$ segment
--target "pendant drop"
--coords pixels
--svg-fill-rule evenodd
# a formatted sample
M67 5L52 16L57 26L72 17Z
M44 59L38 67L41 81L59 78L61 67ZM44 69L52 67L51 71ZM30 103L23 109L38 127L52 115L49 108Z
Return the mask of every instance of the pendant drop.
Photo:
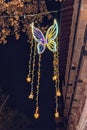
M26 81L30 83L31 81L31 77L28 75L26 79Z

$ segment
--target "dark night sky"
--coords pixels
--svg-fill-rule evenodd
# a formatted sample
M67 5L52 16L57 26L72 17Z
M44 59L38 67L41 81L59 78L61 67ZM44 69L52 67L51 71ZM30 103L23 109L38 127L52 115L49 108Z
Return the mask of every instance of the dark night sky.
M2 87L7 94L10 94L9 103L9 104L12 109L16 109L21 111L27 115L33 120L35 129L36 130L40 129L41 130L47 130L45 129L51 130L55 130L54 112L55 104L55 97L54 92L55 90L53 85L51 81L52 75L52 53L47 50L45 52L42 57L41 75L41 79L40 96L39 94L40 100L40 119L36 120L33 119L33 115L35 108L35 102L31 101L27 98L30 92L30 87L26 81L26 77L28 73L28 68L29 50L29 43L25 42L27 41L27 39L26 35L22 33L21 37L18 41L12 36L11 35L8 39L8 44L4 45L0 45L0 87ZM49 8L49 10L51 9L53 8ZM58 7L55 8L59 8L59 5ZM54 9L54 6L53 7Z

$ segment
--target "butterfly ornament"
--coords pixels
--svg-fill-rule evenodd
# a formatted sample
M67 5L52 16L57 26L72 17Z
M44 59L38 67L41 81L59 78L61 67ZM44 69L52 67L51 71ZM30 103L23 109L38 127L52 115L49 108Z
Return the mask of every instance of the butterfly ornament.
M58 25L56 19L54 19L54 21L53 25L49 27L46 33L46 36L44 36L42 32L37 28L34 26L34 23L31 24L32 32L33 37L38 44L37 45L38 54L42 54L45 50L47 47L50 51L55 52L57 51L57 43L55 41L56 37L57 39L58 31Z

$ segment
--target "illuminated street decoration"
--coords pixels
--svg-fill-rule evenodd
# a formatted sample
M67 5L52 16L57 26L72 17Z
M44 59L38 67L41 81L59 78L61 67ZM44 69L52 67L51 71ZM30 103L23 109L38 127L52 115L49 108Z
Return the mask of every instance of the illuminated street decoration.
M38 42L37 47L39 55L40 54L44 52L46 48L47 47L50 51L54 52L57 51L57 45L55 44L58 44L54 41L57 37L58 33L58 25L56 20L54 18L54 24L50 27L49 28L46 33L46 39L43 34L39 29L34 27L34 23L32 23L32 32L34 39Z
M34 99L34 97L36 98L36 107L34 115L34 118L38 119L40 115L39 110L39 90L41 83L40 85L41 71L41 62L43 53L44 51L44 54L47 47L49 51L50 50L53 54L53 71L54 69L53 74L52 81L54 82L55 90L55 115L54 113L55 118L58 118L59 117L58 106L58 97L62 96L61 95L60 89L59 86L59 62L58 45L58 24L55 18L54 21L53 25L51 25L48 29L46 33L46 37L44 37L44 35L40 29L36 28L34 25L34 23L31 24L31 29L33 37L32 36L32 41L30 53L29 68L29 72L26 80L31 84L31 90L30 94L28 98L30 99ZM36 90L36 97L35 97L34 92L34 85L35 81L34 83L35 73L35 69L36 63L37 65L38 66L37 73ZM37 64L36 61L36 56L38 51L38 62ZM37 52L36 49L38 50Z

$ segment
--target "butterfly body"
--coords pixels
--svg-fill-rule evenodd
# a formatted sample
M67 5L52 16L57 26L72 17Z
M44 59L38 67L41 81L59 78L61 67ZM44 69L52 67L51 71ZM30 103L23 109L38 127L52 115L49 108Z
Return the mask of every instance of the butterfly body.
M48 28L47 33L46 31L46 35L45 38L43 34L38 28L34 27L34 23L32 23L32 33L35 40L36 41L38 42L37 47L38 53L40 54L44 52L46 48L47 47L50 51L54 52L57 51L57 46L56 48L57 44L56 46L57 42L56 44L55 39L57 38L58 32L58 25L56 20L54 20L54 24Z
M40 43L44 45L47 44L48 39L47 41L47 39L42 39L42 37Z

